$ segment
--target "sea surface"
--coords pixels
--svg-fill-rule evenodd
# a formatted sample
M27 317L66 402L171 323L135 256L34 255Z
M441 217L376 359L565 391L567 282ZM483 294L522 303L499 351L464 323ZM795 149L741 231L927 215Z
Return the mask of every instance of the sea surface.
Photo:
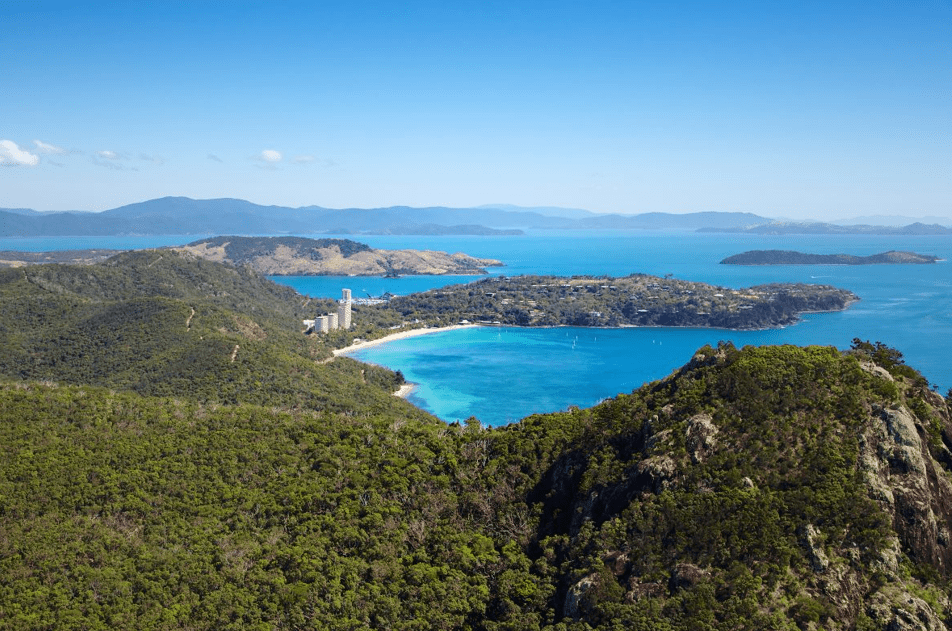
M945 236L771 236L642 231L569 233L542 230L521 236L346 236L378 248L409 248L442 250L504 260L506 267L490 269L491 274L622 275L641 273L705 282L732 288L772 282L801 282L833 285L855 291L862 300L843 313L805 314L800 323L781 329L750 331L680 328L587 329L583 328L526 329L511 327L465 329L401 340L355 352L352 357L399 370L417 386L409 400L449 422L474 416L487 425L505 424L532 414L588 406L667 375L688 361L700 346L729 340L738 346L773 344L825 344L847 349L853 338L883 342L901 351L907 360L944 394L952 385L952 269L949 262L927 265L816 266L728 266L718 264L724 257L753 249L780 249L825 254L840 253L867 255L890 250L908 250L952 260L952 238ZM271 277L315 297L338 297L343 287L351 288L355 297L391 292L399 295L472 280L473 276L384 278L368 277ZM0 250L157 247L192 242L200 236L75 238L0 239Z

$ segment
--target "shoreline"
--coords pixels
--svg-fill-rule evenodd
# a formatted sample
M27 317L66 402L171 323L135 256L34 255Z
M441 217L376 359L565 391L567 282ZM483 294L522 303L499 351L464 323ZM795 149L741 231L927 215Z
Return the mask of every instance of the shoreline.
M500 324L486 325L476 324L454 325L442 327L432 327L412 329L395 333L376 339L363 341L332 351L333 357L346 356L353 352L394 341L430 334L456 330L475 328L519 328L526 329L567 328L617 330L636 328L652 329L657 328L682 329L698 329L742 332L776 330L783 329L800 324L803 320L799 316L806 314L840 313L846 311L854 304L862 300L858 298L850 301L843 309L825 310L808 310L796 312L797 317L796 321L785 324L756 328L730 328L694 325L637 325L625 324L614 326L545 325L541 326L531 326L508 324Z
M376 339L363 341L338 349L332 351L334 357L345 356L355 351L394 341L430 334L438 333L448 331L475 328L481 325L473 324L462 324L443 327L432 327L412 329L398 332Z
M392 395L399 398L406 399L416 388L418 384L409 383L405 383L398 388Z

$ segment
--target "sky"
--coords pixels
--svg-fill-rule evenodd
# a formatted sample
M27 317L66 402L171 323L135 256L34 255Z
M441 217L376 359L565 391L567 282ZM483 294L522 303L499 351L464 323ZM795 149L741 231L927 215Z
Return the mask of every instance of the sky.
M612 213L738 211L798 219L829 219L878 214L952 216L952 0L695 2L685 1L521 0L244 2L203 0L150 2L60 2L1 0L0 5L0 206L55 210L100 210L163 196L230 197L286 206L360 207L507 204L570 207Z

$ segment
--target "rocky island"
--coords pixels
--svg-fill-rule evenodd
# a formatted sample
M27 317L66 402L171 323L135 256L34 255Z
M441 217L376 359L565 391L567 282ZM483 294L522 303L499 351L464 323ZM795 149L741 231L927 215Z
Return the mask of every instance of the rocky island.
M796 284L770 284L741 289L733 289L694 282L636 274L622 278L583 276L564 277L546 276L494 277L466 284L450 286L392 299L385 308L398 311L406 319L415 319L431 324L457 323L463 320L476 323L527 326L581 326L604 327L642 326L681 326L735 329L755 329L777 327L796 323L800 313L843 310L859 299L853 292L824 285Z
M268 275L336 275L359 276L442 275L473 275L486 274L486 267L504 266L500 260L476 258L462 253L451 254L439 251L403 250L377 250L365 244L345 239L314 239L299 237L252 237L220 236L194 242L175 249L210 260L249 267L260 273Z
M937 256L921 254L905 251L891 251L868 256L859 256L844 254L813 254L781 250L754 250L731 256L722 260L720 264L741 265L861 265L884 264L926 264L935 263L941 259Z

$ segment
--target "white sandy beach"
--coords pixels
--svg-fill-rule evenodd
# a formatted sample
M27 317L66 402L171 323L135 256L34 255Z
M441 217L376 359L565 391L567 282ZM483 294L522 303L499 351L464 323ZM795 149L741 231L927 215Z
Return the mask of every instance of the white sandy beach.
M399 387L397 391L392 394L395 396L401 398L407 398L412 392L415 388L416 384L409 383L405 383Z
M397 332L378 339L363 341L333 351L334 357L339 356L346 355L357 350L397 340L409 338L424 335L460 329L473 328L480 325L472 324L463 324L444 327L440 327L420 328Z

